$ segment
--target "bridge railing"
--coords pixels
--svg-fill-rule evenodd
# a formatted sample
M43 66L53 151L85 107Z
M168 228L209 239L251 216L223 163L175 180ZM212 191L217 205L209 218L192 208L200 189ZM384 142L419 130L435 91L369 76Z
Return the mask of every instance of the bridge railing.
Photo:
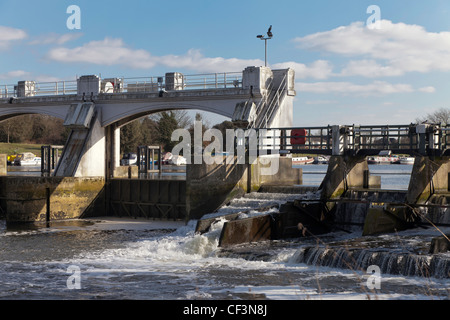
M94 91L103 94L126 93L152 93L164 90L168 91L175 90L198 90L217 89L238 88L242 87L242 72L233 72L229 73L216 73L206 74L184 75L180 73L168 73L164 76L160 77L108 78L103 79L94 76L96 81L98 81L98 86ZM4 85L0 86L0 99L5 99L13 97L22 97L45 96L66 95L78 93L79 79L72 81L38 82L34 81L21 81L16 85Z
M19 82L17 85L6 85L0 86L0 99L5 99L15 97L23 97L46 96L77 94L77 81L73 81L64 81L46 82L24 81Z
M280 153L303 154L316 154L331 155L333 147L332 140L332 129L331 125L326 127L289 128L261 129L254 129L258 138L258 148L267 150L268 153Z
M450 125L417 125L411 124L409 125L339 126L288 128L255 129L258 137L258 149L270 153L312 154L331 155L357 154L362 155L377 155L382 151L388 151L399 154L445 156L450 156Z
M418 136L415 130L416 127L411 125L393 125L391 126L388 125L384 126L354 126L348 130L352 139L351 148L354 150L364 150L368 153L375 153L380 151L378 150L390 150L399 153L403 152L407 153L416 148L417 148ZM370 152L371 149L375 152Z
M185 85L185 89L219 89L236 88L242 86L242 72L233 72L231 73L218 73L208 74L188 75L184 76Z
M8 98L15 97L16 95L15 85L4 85L0 86L0 98L6 99Z
M41 82L35 84L35 95L39 96L58 95L62 95L77 94L77 81L57 81L55 82Z

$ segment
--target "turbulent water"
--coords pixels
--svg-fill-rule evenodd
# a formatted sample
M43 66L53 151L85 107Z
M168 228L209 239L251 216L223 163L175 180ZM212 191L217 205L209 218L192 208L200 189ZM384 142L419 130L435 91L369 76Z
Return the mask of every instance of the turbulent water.
M188 223L114 219L94 220L74 221L30 228L11 226L0 221L0 299L110 299L193 300L258 299L291 300L316 299L450 299L450 279L448 275L450 254L429 255L427 251L431 238L441 234L433 228L404 231L396 234L364 237L357 230L353 233L337 232L322 237L288 241L272 241L238 246L227 249L218 248L218 240L224 221L215 224L207 234L194 234L196 220ZM279 203L293 199L293 195L277 194L252 194L239 199L220 209L220 213L247 211ZM373 264L379 266L381 273L376 277L367 269ZM450 228L440 230L449 233Z

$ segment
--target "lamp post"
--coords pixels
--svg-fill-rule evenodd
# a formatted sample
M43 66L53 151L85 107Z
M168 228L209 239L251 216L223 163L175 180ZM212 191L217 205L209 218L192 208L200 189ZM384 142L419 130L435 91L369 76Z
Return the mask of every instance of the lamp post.
M273 35L272 31L271 33L272 27L272 25L268 28L267 37L265 37L262 35L258 35L257 38L258 38L265 41L265 65L267 68L267 40L268 40L272 39Z

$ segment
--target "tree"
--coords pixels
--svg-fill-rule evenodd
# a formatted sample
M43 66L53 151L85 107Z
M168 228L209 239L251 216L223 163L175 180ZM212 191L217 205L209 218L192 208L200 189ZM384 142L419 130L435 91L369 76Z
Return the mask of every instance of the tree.
M433 113L430 114L430 113L425 116L426 117L416 119L416 123L421 123L426 122L434 124L441 124L445 125L450 124L450 109L441 108Z
M22 115L11 118L0 123L0 141L8 143L23 143L46 144L64 144L68 136L68 129L63 127L63 121L46 115Z
M220 130L225 137L226 133L226 130L229 129L236 129L236 126L232 123L234 122L226 120L221 123L214 125L213 128Z
M145 117L142 121L141 126L141 128L143 136L143 145L159 145L158 138L158 123L154 120L149 117Z
M127 153L134 153L137 151L137 147L142 144L143 137L141 129L141 123L138 119L122 127L120 131L120 143L122 152Z
M158 141L162 146L164 151L170 152L175 146L178 142L171 140L172 134L175 130L180 128L179 123L176 118L176 113L172 111L167 112L161 112L160 117L157 123L158 133Z
M206 130L208 130L208 124L205 124L203 120L202 114L197 112L195 116L195 122L201 122L202 124L202 130L201 134L202 140L202 147L204 148L209 145L210 142L206 141L203 141L203 136ZM194 130L195 128L193 123L188 130L189 130L191 137L191 145L194 146L194 140L195 134Z

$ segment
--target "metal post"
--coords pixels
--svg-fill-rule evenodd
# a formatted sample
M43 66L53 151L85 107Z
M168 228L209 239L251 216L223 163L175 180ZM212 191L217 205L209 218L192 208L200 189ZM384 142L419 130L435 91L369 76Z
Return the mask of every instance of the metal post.
M422 155L426 155L427 141L427 130L429 125L425 124L421 124L421 125L416 126L416 132L418 136L418 143L419 153Z
M267 39L265 39L265 67L267 67Z
M343 155L344 151L344 146L343 135L341 135L341 126L335 125L333 126L332 127L332 140L333 144L332 149L332 154L336 156Z
M50 188L46 188L46 219L47 227L50 227L49 223L50 221L50 216L51 212L50 209Z

